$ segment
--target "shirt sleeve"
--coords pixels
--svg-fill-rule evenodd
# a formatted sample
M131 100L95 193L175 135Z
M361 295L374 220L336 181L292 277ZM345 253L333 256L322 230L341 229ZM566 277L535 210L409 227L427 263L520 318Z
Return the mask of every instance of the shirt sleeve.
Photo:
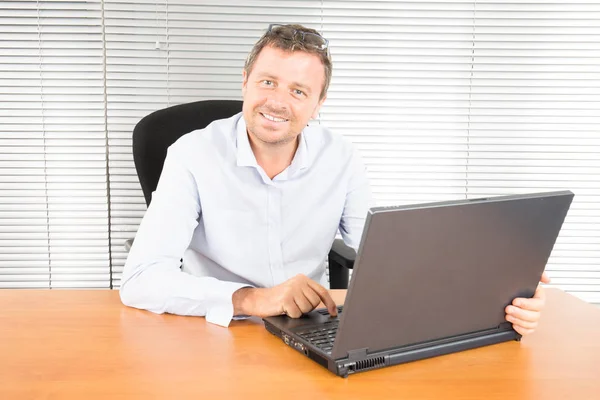
M369 209L373 204L372 196L365 166L357 150L354 149L350 160L349 167L351 174L349 180L343 212L340 222L339 229L345 244L357 251L360 244L366 218Z
M168 313L195 316L205 316L207 321L227 327L233 316L232 296L235 291L249 285L240 283L221 281L211 277L197 277L180 270L181 259L191 240L201 214L201 205L196 182L191 171L185 166L183 154L176 144L169 148L160 179L149 206L140 225L125 265L121 282L120 295L123 304L157 313Z

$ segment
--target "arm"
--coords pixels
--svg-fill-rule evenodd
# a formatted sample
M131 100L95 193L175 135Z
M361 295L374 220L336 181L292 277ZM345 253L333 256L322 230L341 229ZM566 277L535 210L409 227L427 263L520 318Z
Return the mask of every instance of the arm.
M368 210L372 203L372 197L366 172L366 169L357 151L354 149L349 167L352 171L348 187L343 213L340 222L339 229L345 244L357 251L360 243Z
M181 315L206 316L207 321L227 327L233 315L232 295L237 289L248 285L222 281L209 277L197 277L180 271L180 261L191 240L202 210L195 180L189 169L185 166L184 159L175 145L169 148L157 189L153 194L152 201L141 223L124 268L120 292L121 300L125 305L158 313L169 313Z

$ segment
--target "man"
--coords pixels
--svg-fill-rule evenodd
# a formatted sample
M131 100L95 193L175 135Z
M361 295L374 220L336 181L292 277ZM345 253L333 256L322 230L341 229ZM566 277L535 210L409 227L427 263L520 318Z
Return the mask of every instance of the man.
M297 25L271 25L249 54L243 72L243 112L231 118L217 121L205 128L185 135L169 148L159 183L139 229L125 266L120 294L124 304L160 313L166 312L182 315L206 316L207 321L227 327L233 317L252 315L261 317L284 314L297 318L324 302L332 315L336 314L335 304L325 288L324 261L338 229L349 246L358 247L371 197L364 166L349 141L318 125L307 124L316 117L326 97L332 71L327 41L317 31ZM535 328L544 302L543 290L539 288L533 299L516 299L512 306L507 307L507 318L519 333L528 334Z

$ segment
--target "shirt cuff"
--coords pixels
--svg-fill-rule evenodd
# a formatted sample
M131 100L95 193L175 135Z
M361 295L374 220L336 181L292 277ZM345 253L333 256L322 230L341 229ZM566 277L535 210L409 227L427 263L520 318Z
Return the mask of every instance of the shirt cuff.
M246 284L231 282L220 282L220 286L218 291L218 295L210 303L207 309L205 317L206 321L224 327L228 327L232 319L244 319L245 316L237 316L234 318L234 310L232 300L233 293L238 290L245 287L253 287Z

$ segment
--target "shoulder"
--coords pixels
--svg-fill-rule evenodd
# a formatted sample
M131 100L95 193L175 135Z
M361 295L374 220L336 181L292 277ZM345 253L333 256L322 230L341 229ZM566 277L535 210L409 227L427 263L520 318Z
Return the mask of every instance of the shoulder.
M194 158L211 155L227 153L235 146L235 136L237 123L243 114L241 112L229 118L216 120L211 123L205 128L196 130L186 134L181 137L169 147L169 152L185 159Z

